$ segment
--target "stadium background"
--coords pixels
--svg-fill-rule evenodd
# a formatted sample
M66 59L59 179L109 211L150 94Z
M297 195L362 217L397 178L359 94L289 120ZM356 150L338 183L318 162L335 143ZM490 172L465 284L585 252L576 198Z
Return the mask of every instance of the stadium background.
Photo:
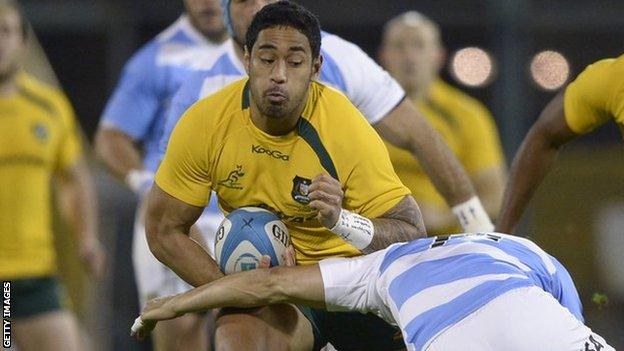
M445 78L485 103L494 113L506 154L509 161L541 109L558 90L543 90L531 77L530 63L534 55L543 50L556 50L569 61L569 76L574 77L588 64L602 58L619 56L624 50L624 2L617 0L608 1L556 0L298 0L319 16L323 28L358 44L371 56L375 57L383 23L394 16L408 10L418 10L430 17L440 25L449 56L457 50L467 47L480 47L488 53L493 61L493 74L482 87L464 86L447 65L443 73ZM624 346L624 188L624 156L620 136L615 125L611 123L567 147L532 203L519 232L527 233L568 267L576 281L584 303L588 324L604 335L616 348ZM23 7L62 87L70 97L88 141L92 140L101 112L124 63L136 49L176 19L182 10L182 2L177 0L21 0ZM101 166L93 162L100 198L101 236L112 258L108 278L99 285L89 281L77 267L75 258L69 255L62 265L74 304L99 350L138 350L145 346L133 342L128 336L129 322L135 316L136 302L133 289L130 255L132 214L127 210L134 197L106 174ZM66 234L59 234L58 245L66 254L73 245ZM591 301L594 293L604 293L609 299L608 306L601 307ZM67 232L58 224L60 233Z

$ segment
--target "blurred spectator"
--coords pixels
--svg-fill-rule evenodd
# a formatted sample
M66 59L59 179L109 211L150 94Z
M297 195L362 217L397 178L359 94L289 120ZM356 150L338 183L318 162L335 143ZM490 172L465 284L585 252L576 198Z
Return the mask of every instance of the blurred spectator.
M105 255L97 238L96 201L91 178L82 155L79 134L76 129L74 113L67 99L59 90L37 80L22 71L21 67L28 43L28 26L17 3L11 0L1 0L0 5L0 116L3 125L0 129L0 275L3 281L10 281L12 326L14 340L20 350L84 350L75 317L66 306L67 296L57 276L56 255L53 244L51 199L53 190L57 190L60 210L75 234L79 255L89 272L98 278L103 274Z
M385 25L379 56L382 65L395 77L431 124L441 135L467 171L475 187L477 193L490 217L495 218L498 213L506 176L505 163L497 130L491 115L485 106L471 97L446 83L438 75L445 62L445 53L440 38L440 33L436 24L418 12L411 11L394 18ZM456 232L461 230L454 216L423 169L410 154L386 142L395 169L400 178L411 190L421 209L428 233L433 234Z

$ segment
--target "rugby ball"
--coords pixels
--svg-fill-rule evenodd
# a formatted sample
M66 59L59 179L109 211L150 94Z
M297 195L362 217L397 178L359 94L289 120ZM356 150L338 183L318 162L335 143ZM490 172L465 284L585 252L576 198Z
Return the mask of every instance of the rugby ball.
M289 233L285 225L273 212L257 207L245 207L234 210L226 216L217 230L215 237L215 258L222 272L226 274L257 268L263 255L271 257L270 266L277 266L283 264L285 250L290 241Z

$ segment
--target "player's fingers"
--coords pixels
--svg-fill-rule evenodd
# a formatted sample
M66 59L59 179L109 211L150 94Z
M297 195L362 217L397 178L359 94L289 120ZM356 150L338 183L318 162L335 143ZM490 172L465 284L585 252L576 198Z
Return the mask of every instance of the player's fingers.
M338 218L339 214L339 208L327 204L319 200L315 200L310 203L310 206L318 211L317 218L325 227L330 228L334 226Z
M331 209L331 205L328 204L323 201L319 200L312 200L309 204L309 206L313 209L317 211L319 211L319 213L324 212L326 212Z
M310 193L308 194L310 200L320 200L328 204L336 206L340 206L342 198L338 195L330 193L326 191L320 189Z
M263 255L260 260L258 268L269 268L271 259L270 256L266 255Z
M320 174L312 180L310 185L309 190L310 191L316 190L320 188L333 190L337 191L341 191L341 184L337 180L326 174Z
M314 177L312 180L313 183L316 182L318 183L319 182L325 181L329 179L334 179L326 173L321 173Z
M296 265L296 254L293 245L289 245L286 249L284 253L284 262L285 266L291 267Z

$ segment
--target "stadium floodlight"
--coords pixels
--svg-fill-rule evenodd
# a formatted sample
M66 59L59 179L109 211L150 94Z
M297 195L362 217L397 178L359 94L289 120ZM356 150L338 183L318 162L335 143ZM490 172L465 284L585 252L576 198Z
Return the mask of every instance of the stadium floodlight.
M495 65L492 56L484 49L477 47L466 47L456 51L451 57L450 66L450 73L457 81L464 85L471 87L483 87L489 84L493 79L495 75Z
M570 66L566 57L561 53L554 50L545 50L536 54L531 61L530 66L530 73L534 83L542 90L551 91L559 89L565 84L569 77L570 73Z

